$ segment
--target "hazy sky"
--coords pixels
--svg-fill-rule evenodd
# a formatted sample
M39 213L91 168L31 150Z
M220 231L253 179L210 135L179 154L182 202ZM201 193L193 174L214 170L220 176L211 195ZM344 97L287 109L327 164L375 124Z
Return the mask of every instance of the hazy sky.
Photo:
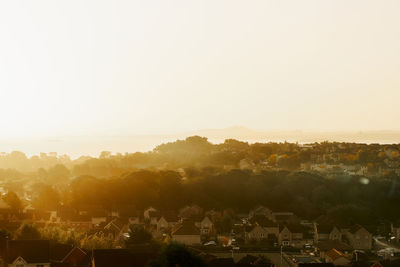
M272 1L198 0L92 1L72 0L58 1L50 0L0 1L0 137L105 134L172 133L205 128L222 128L237 124L256 129L324 129L339 130L400 129L400 0L358 0Z

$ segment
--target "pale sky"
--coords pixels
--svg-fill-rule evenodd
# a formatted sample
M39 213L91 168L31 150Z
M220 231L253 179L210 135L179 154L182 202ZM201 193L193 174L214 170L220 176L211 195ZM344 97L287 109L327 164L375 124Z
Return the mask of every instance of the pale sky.
M400 128L400 0L337 0L293 1L177 0L114 1L54 0L0 1L0 137L27 136L142 134L174 133L199 129L221 128L238 125L256 129L387 130Z

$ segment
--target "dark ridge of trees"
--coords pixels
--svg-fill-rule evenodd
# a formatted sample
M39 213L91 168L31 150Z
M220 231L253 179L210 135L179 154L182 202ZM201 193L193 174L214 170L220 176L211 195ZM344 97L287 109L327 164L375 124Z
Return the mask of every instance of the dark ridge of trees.
M196 204L206 209L215 209L222 210L231 208L237 212L245 212L257 205L262 204L276 211L291 211L303 218L310 219L326 220L341 225L347 225L358 223L378 224L380 219L391 221L399 220L400 216L397 211L400 198L400 190L397 180L381 179L371 179L368 184L360 182L361 177L348 177L333 179L306 172L272 171L264 171L255 173L249 170L229 170L207 169L190 169L194 176L186 177L186 172L144 170L132 172L116 178L102 179L90 176L82 176L75 179L62 195L61 201L66 205L77 208L84 206L100 206L107 209L127 209L133 212L152 206L165 211L178 209L189 204ZM50 194L44 194L38 196L45 204Z

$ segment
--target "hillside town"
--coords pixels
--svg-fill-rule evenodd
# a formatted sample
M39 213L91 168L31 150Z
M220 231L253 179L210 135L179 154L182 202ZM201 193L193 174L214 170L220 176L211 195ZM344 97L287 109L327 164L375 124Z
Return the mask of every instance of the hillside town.
M398 185L400 154L398 145L384 145L322 142L304 145L292 143L248 143L230 139L220 144L212 144L206 138L195 136L171 143L161 144L149 153L114 154L104 151L98 158L84 157L75 160L52 153L29 157L18 151L0 154L0 223L1 257L5 266L169 266L159 262L168 257L162 253L188 253L194 260L210 266L279 266L286 267L309 266L399 266L400 217L397 211L400 198L400 189Z
M281 211L273 211L263 206L258 206L245 213L235 213L232 209L220 211L214 210L206 211L196 205L190 205L175 211L164 211L151 207L134 214L128 214L119 209L106 211L90 206L80 210L63 209L52 211L39 211L28 205L21 214L15 214L9 205L1 200L0 211L2 218L0 226L10 232L18 232L20 228L30 225L40 229L58 228L68 232L84 231L87 235L111 238L110 247L100 249L92 247L83 248L75 243L61 243L57 240L33 239L29 235L21 239L9 240L3 234L1 254L6 266L145 266L147 262L156 257L156 253L150 248L143 248L146 244L137 243L133 253L125 247L126 240L130 238L130 229L135 226L150 232L153 240L164 244L171 243L182 243L208 262L210 266L254 266L253 263L244 264L243 256L247 260L259 261L263 255L275 255L275 262L267 260L263 266L395 266L400 262L398 245L400 236L400 226L392 224L388 238L379 236L362 225L356 224L347 227L305 220L291 212ZM222 217L232 220L218 220Z

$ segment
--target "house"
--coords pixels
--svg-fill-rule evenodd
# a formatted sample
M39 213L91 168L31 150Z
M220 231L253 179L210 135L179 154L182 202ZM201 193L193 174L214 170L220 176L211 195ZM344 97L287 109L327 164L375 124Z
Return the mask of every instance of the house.
M290 246L291 244L292 238L292 234L290 230L289 230L286 226L282 228L278 236L278 241L279 245L286 246Z
M265 240L268 238L268 234L267 230L262 227L258 225L256 225L248 232L246 232L246 242L251 241L258 241Z
M284 225L280 227L280 231L278 237L278 245L297 247L297 248L301 248L305 245L314 243L313 242L313 238L311 233L309 229L300 224L287 224L289 225Z
M78 247L73 247L69 252L61 261L63 263L68 264L68 266L73 267L85 267L89 266L90 262L90 258L88 254L83 250Z
M48 240L13 240L7 242L6 256L6 260L7 266L12 267L50 267L50 244Z
M297 248L301 248L305 245L313 243L312 230L311 230L304 226L300 224L288 224L286 225L280 226L280 231L278 237L278 243L279 245L296 247Z
M90 262L90 256L84 251L78 247L73 247L75 246L65 244L55 243L50 246L50 256L51 266L57 266L80 267L85 267L89 266Z
M152 214L152 213L157 212L158 212L158 210L152 207L148 207L150 208L145 209L143 214L145 219L150 219L150 218Z
M319 241L324 240L337 240L341 241L342 239L342 233L336 226L324 225L319 225L315 222L313 226L314 230L314 242L316 245Z
M278 237L279 233L279 228L278 224L270 219L269 218L268 216L256 215L257 216L253 216L249 221L252 225L258 225L265 229L266 230L268 234L272 234Z
M324 256L325 262L329 263L333 263L336 266L347 266L351 262L349 259L349 255L346 255L339 251L335 249L330 249L332 250L327 251Z
M338 240L321 240L323 241L319 241L317 245L316 243L316 252L319 252L319 254L321 258L325 258L325 254L329 251L333 249L337 250L338 251L344 252L345 254L349 253L353 251L353 248L348 244Z
M179 223L179 219L175 214L171 213L167 213L162 216L161 217L157 222L157 231L164 231L169 230L173 228Z
M200 223L200 234L203 235L208 235L210 234L212 229L213 229L213 225L214 225L212 221L207 217L207 216L203 218L203 219Z
M111 221L104 227L103 232L106 234L112 234L114 237L115 238L119 236L125 229L126 232L127 228L127 224L122 219L116 218Z
M177 226L175 230L172 231L171 236L172 240L178 242L188 245L201 244L200 230L198 229L192 221L184 221L184 222Z
M350 245L355 249L358 250L371 250L372 246L372 234L368 232L365 228L359 225L354 225L353 227L349 229L344 231L345 236L346 236L349 241Z
M130 225L138 225L143 224L143 223L139 216L132 216L134 217L130 217L129 216L128 221Z
M155 226L156 226L158 221L161 216L160 212L156 209L152 207L148 207L144 212L144 218L150 225Z
M245 231L245 242L254 241L260 241L264 240L267 241L267 240L273 243L275 243L276 240L279 234L279 228L277 224L270 220L265 216L261 215L255 215L250 219L250 223L253 225L249 227L246 227L248 231Z

